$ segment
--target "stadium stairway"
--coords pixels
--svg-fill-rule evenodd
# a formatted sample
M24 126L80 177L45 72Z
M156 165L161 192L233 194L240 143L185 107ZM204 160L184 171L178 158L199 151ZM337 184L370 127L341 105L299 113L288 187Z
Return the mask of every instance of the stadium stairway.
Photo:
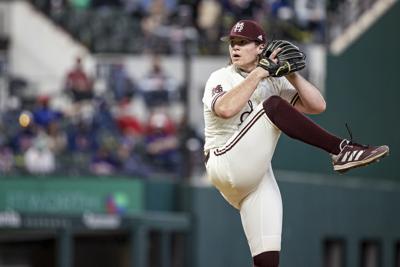
M28 2L24 1L11 1L2 4L8 5L9 14L8 19L8 29L11 41L9 51L10 63L10 72L14 75L25 77L29 80L38 82L35 86L38 90L51 94L60 88L64 80L66 72L70 69L74 62L75 57L80 56L85 58L85 63L90 65L91 57L89 50L81 44L75 40L66 32L62 28L57 26Z

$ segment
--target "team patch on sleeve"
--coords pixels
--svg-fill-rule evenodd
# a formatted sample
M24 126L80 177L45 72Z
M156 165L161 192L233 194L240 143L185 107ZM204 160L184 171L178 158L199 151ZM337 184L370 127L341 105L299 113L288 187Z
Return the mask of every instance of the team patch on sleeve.
M223 92L223 89L221 85L218 85L212 89L212 97L216 96L215 95L220 93Z

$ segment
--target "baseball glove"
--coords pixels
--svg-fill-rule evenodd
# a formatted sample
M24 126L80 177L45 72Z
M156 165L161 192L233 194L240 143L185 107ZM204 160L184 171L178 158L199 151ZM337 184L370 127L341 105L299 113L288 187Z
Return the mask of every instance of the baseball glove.
M268 71L272 77L280 77L288 74L294 72L298 71L304 68L306 63L305 62L306 57L304 53L300 51L298 47L291 43L287 41L283 40L274 40L268 43L261 56L258 65L262 67ZM269 58L274 50L281 48L281 49L276 56L277 64Z

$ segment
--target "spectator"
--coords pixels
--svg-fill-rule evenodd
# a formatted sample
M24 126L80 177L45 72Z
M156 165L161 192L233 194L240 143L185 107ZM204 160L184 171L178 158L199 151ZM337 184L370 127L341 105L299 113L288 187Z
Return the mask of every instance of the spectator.
M294 36L299 35L296 27L294 27L295 23L293 22L294 16L294 12L293 7L290 2L291 1L285 0L273 0L270 7L271 11L271 17L269 20L269 35L274 37L271 39L282 39L289 40L296 39ZM259 24L262 25L262 23Z
M168 13L166 9L162 0L150 1L145 0L142 4L146 15L144 17L141 22L141 27L143 32L144 38L144 42L146 45L145 49L149 49L151 51L155 51L160 52L167 53L169 48L168 45L168 39L169 37L166 30L161 30L163 26L168 20Z
M225 8L228 13L232 14L235 20L239 19L240 17L245 18L252 18L253 16L253 2L257 2L256 1L246 0L229 0L225 2Z
M64 152L67 146L67 136L65 132L60 129L60 123L56 121L52 121L48 126L48 142L50 150L56 155L58 155Z
M78 119L78 121L72 123L67 126L67 141L68 147L67 153L63 156L63 161L67 160L68 166L64 163L62 167L70 167L66 170L70 173L77 174L88 174L91 157L97 149L97 136L94 130L93 131L91 120Z
M308 31L312 32L313 40L315 42L323 42L325 38L325 32L326 10L326 5L325 0L298 0L294 2L295 11L297 18L298 24L299 22L300 27Z
M74 153L91 153L97 149L97 143L96 136L93 130L88 122L81 120L75 124L71 124L68 131L68 146L70 151Z
M161 58L157 55L153 55L152 61L151 68L149 72L140 83L141 92L143 94L146 105L151 108L159 106L168 106L171 102L171 101L177 99L179 94L177 82L171 77L166 74L162 67L161 62Z
M18 153L25 153L26 150L31 147L35 138L37 134L37 130L35 125L33 123L29 123L26 127L22 127L17 131L13 137L12 144L14 151Z
M68 72L66 79L65 88L68 93L72 95L72 99L77 102L84 100L92 99L94 94L93 91L93 82L86 73L83 69L82 64L81 58L77 56L74 68Z
M123 64L116 64L111 66L110 76L108 82L109 82L109 86L114 94L114 98L118 101L126 97L129 97L133 95L135 91L135 85L133 80L129 77Z
M110 107L106 100L102 98L96 98L94 102L94 110L92 119L93 121L92 130L96 132L96 133L109 132L115 133L116 131L116 123L114 118L112 114L111 113Z
M100 175L111 175L116 173L118 169L118 162L115 158L111 153L111 151L107 148L103 146L96 151L96 153L91 160L90 165L90 170L93 174Z
M117 152L118 157L121 167L121 173L127 175L131 175L142 178L147 178L152 175L152 171L150 167L147 163L143 161L142 157L138 150L136 150L133 146L126 142L120 145Z
M141 138L144 133L144 126L140 120L136 115L132 107L132 101L128 99L124 99L118 103L118 105L116 108L115 117L117 122L118 128L122 134L129 135Z
M194 25L193 12L193 8L189 5L180 5L178 9L177 8L177 13L172 21L171 25L161 27L161 33L166 32L168 37L169 47L169 53L176 54L180 55L189 53L192 54L197 52L197 48L191 43L195 44L199 41L198 32Z
M34 121L37 125L42 127L47 130L50 123L58 121L62 118L62 113L54 110L49 107L49 100L50 100L48 96L39 96L36 103L36 107L33 111L33 115Z
M220 2L216 0L202 0L198 6L198 17L197 24L200 30L199 39L202 52L213 54L218 53L219 51L220 42L219 38L220 34L220 20L222 12L222 7Z
M273 0L271 4L271 15L275 18L281 20L287 20L292 18L293 11L293 7L290 4L288 0Z
M166 113L158 110L153 112L149 119L145 141L146 152L149 159L155 166L160 168L160 170L168 172L177 174L179 171L179 144L176 132L176 128L173 122Z
M24 156L25 166L27 171L31 174L48 174L54 171L56 167L56 164L54 155L50 149L47 143L47 139L44 133L39 134L34 140L33 144L26 152Z

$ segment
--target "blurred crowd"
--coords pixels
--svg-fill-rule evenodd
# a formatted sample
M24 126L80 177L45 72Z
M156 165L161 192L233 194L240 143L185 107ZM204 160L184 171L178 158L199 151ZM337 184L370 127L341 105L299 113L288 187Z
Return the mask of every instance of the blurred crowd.
M74 66L65 76L65 82L62 95L70 104L64 109L58 109L52 96L42 95L34 97L24 97L22 93L23 81L14 80L10 87L11 97L6 109L0 116L0 175L14 174L45 175L52 174L67 175L123 175L139 177L170 177L177 180L187 174L187 168L194 165L202 166L202 139L184 123L186 119L183 113L175 112L182 106L180 85L164 71L159 57L154 55L151 67L145 76L132 79L126 72L122 64L111 65L107 81L107 93L99 94L94 91L94 78L87 74L82 66L82 60L77 58Z
M0 174L29 174L42 175L51 174L74 175L78 174L101 175L132 175L140 177L169 176L177 178L187 176L193 169L202 167L202 139L197 132L189 127L183 109L183 86L165 72L158 56L154 56L151 67L144 77L130 77L123 64L111 64L107 67L105 93L95 93L95 79L82 68L82 59L77 58L74 67L66 75L61 94L71 103L60 109L54 96L44 95L25 97L23 91L28 86L25 80L13 77L9 84L10 99L0 115ZM94 52L173 54L214 55L226 50L219 36L226 34L236 20L250 18L258 21L267 31L268 39L286 39L301 43L323 43L327 41L326 22L332 19L330 15L356 1L344 0L150 0L29 0L38 8ZM377 0L368 0L365 9Z
M67 29L70 33L95 52L121 52L142 53L147 51L172 54L188 51L193 54L207 55L214 54L221 54L225 49L219 40L220 36L226 34L236 20L250 18L257 20L267 31L269 38L282 38L304 43L313 42L323 43L326 39L326 12L328 3L334 6L331 2L341 2L345 0L332 0L328 2L323 0L182 0L30 0L58 24Z

